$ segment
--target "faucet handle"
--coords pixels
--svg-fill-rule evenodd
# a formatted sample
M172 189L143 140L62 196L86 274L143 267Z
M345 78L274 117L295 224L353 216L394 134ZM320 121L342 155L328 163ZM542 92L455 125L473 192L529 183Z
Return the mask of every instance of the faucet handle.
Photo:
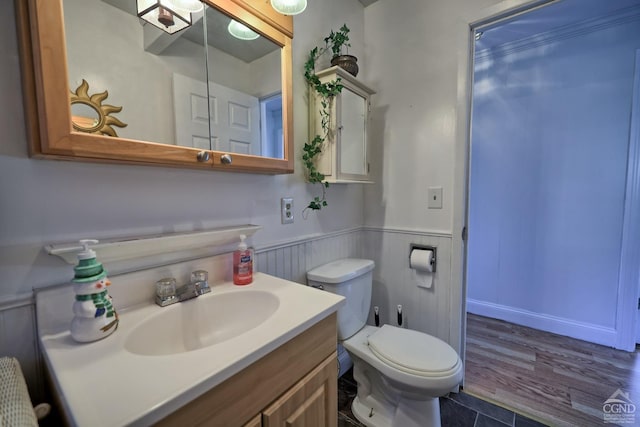
M199 282L194 283L195 288L194 290L196 295L203 295L203 294L211 292L211 290L207 282L203 281Z
M191 276L190 283L203 282L208 282L208 272L205 270L196 270L191 273Z
M165 306L179 301L176 294L176 279L171 277L161 279L156 282L156 303L161 306Z
M196 293L199 295L210 292L210 288L208 282L208 272L205 270L196 270L191 273L191 284L195 285L196 289Z

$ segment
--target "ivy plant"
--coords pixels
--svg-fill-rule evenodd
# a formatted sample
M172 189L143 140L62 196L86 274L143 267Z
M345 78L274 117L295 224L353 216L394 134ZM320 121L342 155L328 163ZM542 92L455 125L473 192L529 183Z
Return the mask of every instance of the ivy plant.
M351 30L344 24L336 33L332 29L329 35L324 39L325 43L325 46L330 47L333 57L338 56L342 54L342 47L350 47L349 38L348 34Z
M338 49L343 45L348 45L348 35L349 30L345 23L338 33L331 31L330 35L324 39L326 45L322 48L315 47L310 51L304 66L304 77L311 90L315 92L319 101L319 109L321 129L321 133L314 136L310 142L304 144L302 160L306 170L306 178L309 183L321 185L323 195L314 197L305 209L319 210L327 206L326 195L326 190L329 186L324 175L316 169L316 158L322 151L325 142L329 135L332 103L333 98L341 92L343 88L340 78L322 83L315 73L316 62L328 49L334 50L335 44L339 44Z

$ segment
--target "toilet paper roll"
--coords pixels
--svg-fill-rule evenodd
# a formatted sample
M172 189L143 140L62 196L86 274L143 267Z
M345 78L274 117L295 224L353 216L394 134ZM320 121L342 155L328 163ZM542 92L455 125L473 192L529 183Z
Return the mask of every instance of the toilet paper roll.
M423 272L433 272L432 261L433 255L433 251L429 250L421 249L413 249L410 256L410 268Z
M431 261L433 258L433 251L426 249L415 249L411 251L411 256L409 260L409 265L415 270L432 273L433 271L433 266L431 265Z
M429 289L433 286L433 267L431 263L433 256L433 251L422 249L413 249L410 255L410 267L412 270L412 276L418 287Z

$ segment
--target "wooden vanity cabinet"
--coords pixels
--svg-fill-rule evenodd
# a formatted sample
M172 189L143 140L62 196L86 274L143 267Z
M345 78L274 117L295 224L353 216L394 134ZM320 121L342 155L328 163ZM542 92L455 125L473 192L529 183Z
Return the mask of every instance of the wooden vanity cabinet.
M338 371L336 350L337 336L336 314L334 313L316 324L222 383L159 422L157 426L200 426L241 427L276 426L337 427L337 375Z
M262 427L271 427L296 426L303 427L318 427L335 426L337 419L337 360L336 355L332 355L324 361L270 406L262 414Z
M256 416L243 426L244 427L261 427L262 425L262 414L261 414L256 415Z

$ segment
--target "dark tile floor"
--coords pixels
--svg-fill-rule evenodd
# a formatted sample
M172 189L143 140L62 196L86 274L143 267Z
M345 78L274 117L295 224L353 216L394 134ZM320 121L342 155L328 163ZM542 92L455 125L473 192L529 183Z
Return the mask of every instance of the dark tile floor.
M445 397L440 398L440 404L442 427L541 427L545 425L501 407L462 392L463 393L452 393ZM350 370L343 375L338 381L338 427L365 427L356 419L351 410L351 402L356 395L357 387Z

